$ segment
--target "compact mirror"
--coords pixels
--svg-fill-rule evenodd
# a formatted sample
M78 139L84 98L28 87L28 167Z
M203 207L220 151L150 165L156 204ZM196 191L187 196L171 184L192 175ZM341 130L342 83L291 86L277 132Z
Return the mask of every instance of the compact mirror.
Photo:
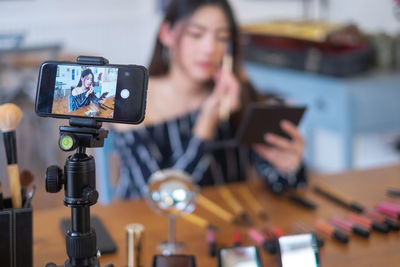
M157 249L165 255L178 254L185 250L185 246L183 243L175 241L175 218L183 214L191 213L195 207L195 199L197 192L197 187L193 182L192 177L184 171L172 169L164 169L156 172L149 178L147 191L146 195L146 199L149 204L155 211L169 217L169 228L168 241L160 244Z

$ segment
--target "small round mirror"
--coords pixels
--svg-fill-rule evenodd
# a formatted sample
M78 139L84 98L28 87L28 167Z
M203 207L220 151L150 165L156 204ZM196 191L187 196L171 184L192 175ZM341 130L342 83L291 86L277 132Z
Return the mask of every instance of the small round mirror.
M194 204L197 191L197 186L193 183L192 178L189 174L181 170L169 169L164 169L156 172L149 178L146 199L150 206L157 212L169 217L169 240L159 245L158 249L165 255L180 253L185 250L184 244L175 241L175 218L180 215L193 212L195 206Z

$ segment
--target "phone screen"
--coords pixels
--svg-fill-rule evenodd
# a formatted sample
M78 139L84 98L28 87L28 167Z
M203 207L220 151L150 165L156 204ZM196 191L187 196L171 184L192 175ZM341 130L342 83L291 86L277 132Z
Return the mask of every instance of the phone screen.
M147 85L147 72L144 67L132 65L107 65L103 66L89 65L82 65L73 63L53 62L45 62L41 68L36 104L36 110L39 115L46 116L66 118L75 117L91 117L103 121L133 123L138 123L143 119L144 115Z
M224 248L219 251L219 267L260 267L261 265L258 252L257 247L253 246L249 246L245 247L243 246L238 247Z
M294 235L284 236L279 238L279 244L281 263L281 267L295 267L300 266L315 267L319 267L318 258L318 250L315 238L312 234L301 234L299 235Z
M82 116L92 116L97 115L101 117L113 119L114 115L115 101L115 97L117 86L118 68L108 67L96 67L78 66L58 65L54 87L54 93L52 107L52 114L64 114ZM107 112L100 112L100 107L104 107ZM107 97L100 98L106 93Z

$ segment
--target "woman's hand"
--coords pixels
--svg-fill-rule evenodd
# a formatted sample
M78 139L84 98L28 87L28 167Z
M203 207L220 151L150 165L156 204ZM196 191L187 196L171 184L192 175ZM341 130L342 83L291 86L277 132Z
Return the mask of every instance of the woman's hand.
M94 90L93 86L90 86L90 88L87 92L86 94L86 98L88 98L90 94L91 94L95 91Z
M305 142L301 134L298 129L295 125L288 121L285 120L281 122L281 128L293 139L291 140L272 134L266 134L265 139L267 143L274 146L260 145L254 145L253 148L260 156L272 164L279 171L288 173L296 171L300 167L305 147Z
M230 113L237 111L240 107L241 104L240 99L240 85L233 73L222 71L216 75L216 83L215 87L202 106L198 121L196 124L194 131L195 135L205 140L209 140L213 137L219 121L219 116L221 105L228 105L227 108Z

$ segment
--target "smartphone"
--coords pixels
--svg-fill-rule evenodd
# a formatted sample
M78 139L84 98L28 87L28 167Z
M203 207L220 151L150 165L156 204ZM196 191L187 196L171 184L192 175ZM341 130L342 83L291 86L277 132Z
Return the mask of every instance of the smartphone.
M319 267L320 265L318 249L317 242L315 235L309 233L305 234L301 234L284 236L278 239L278 261L281 267L295 267L299 266L310 267Z
M250 267L261 267L262 265L260 257L258 248L255 246L234 246L236 247L231 247L219 249L217 255L218 263L218 267L239 267L243 266Z
M43 63L40 68L35 106L35 110L38 115L44 117L50 117L68 119L74 117L93 118L98 121L122 123L137 124L143 121L145 114L146 101L148 78L148 73L146 67L135 65L92 65L88 64L84 65L71 62L63 62L49 61ZM104 105L110 108L104 109L99 109L93 106L102 98L106 99ZM96 95L102 95L98 99ZM88 91L92 89L93 94Z

